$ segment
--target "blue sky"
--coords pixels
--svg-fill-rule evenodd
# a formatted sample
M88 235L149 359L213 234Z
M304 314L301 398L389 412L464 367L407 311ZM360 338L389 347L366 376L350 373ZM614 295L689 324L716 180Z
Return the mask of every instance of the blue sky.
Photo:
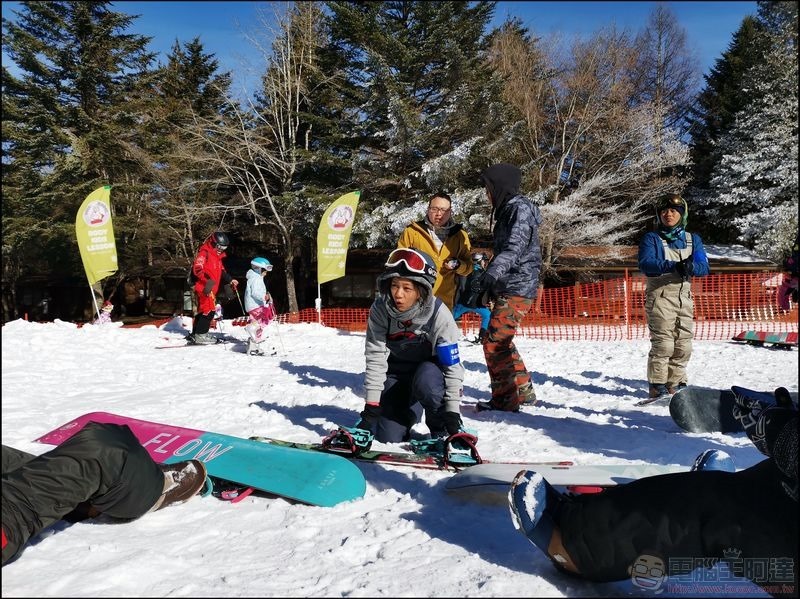
M152 37L151 49L163 53L169 51L176 38L183 42L199 36L207 51L216 55L222 69L234 71L234 82L255 81L261 65L261 58L245 35L259 22L259 15L269 15L272 9L269 2L211 1L122 1L113 3L113 9L131 14L142 15L133 24L132 31ZM499 25L506 17L517 16L536 34L545 36L558 31L566 37L587 34L612 24L635 33L643 27L657 2L549 1L531 2L498 2L493 25ZM704 74L727 48L743 17L749 14L756 15L757 2L714 1L710 2L683 1L666 3L675 14L680 25L686 29L689 48L696 52ZM20 2L3 2L3 17L13 17L9 9L19 8Z

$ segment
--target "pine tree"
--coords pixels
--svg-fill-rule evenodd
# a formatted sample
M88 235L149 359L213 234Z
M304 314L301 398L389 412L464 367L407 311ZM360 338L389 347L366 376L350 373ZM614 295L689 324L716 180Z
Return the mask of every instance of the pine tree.
M330 48L339 58L339 64L345 67L346 79L340 87L346 121L339 126L350 134L347 149L354 161L354 176L377 202L387 199L406 202L446 185L453 185L458 172L426 171L425 166L430 159L449 153L470 140L486 112L481 83L489 78L482 60L485 42L483 33L494 9L494 2L432 2L392 1L359 3L327 2L333 17L329 20Z
M124 253L124 239L135 232L135 218L126 223L125 216L137 210L135 196L127 195L123 187L136 181L138 168L125 146L137 124L135 107L153 55L146 50L148 37L124 33L134 18L108 9L109 2L24 2L14 20L3 18L3 49L22 74L18 75L3 68L3 97L4 199L3 204L4 260L9 259L14 278L33 271L37 274L82 274L82 269L74 237L75 212L89 191L105 183L123 188L113 195L118 252ZM5 279L13 285L15 279Z
M219 61L206 51L198 37L182 44L176 39L164 65L159 67L153 78L151 100L146 111L146 123L136 143L144 150L140 160L150 176L151 185L147 192L152 210L154 232L147 238L161 246L161 255L189 260L201 242L215 229L230 197L236 192L232 187L218 184L219 172L214 173L208 164L199 165L193 154L192 142L193 136L189 131L198 119L230 119L229 91L231 84L231 73L219 73Z
M728 48L716 62L709 74L705 76L705 87L700 93L689 117L691 141L692 179L687 190L687 196L691 202L708 188L711 173L721 158L716 146L720 136L731 128L737 114L753 99L751 94L742 93L741 84L743 75L758 62L766 51L766 39L762 23L755 18L747 16L734 34ZM693 229L701 233L707 242L732 242L736 236L729 214L720 220L719 213L711 217L701 201L694 206L692 219Z
M738 233L738 239L766 256L778 261L794 241L797 230L798 165L798 63L796 51L797 43L797 5L793 3L760 2L759 19L767 25L765 34L769 43L767 51L743 74L740 91L751 99L735 116L735 121L729 130L720 136L717 146L720 160L712 172L709 193L704 199L710 215L718 220L729 218ZM790 3L795 9L786 10Z

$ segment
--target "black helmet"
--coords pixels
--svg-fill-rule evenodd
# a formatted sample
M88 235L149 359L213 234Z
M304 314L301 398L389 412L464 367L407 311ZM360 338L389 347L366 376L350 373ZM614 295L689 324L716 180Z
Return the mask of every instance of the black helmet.
M226 249L230 245L228 236L224 232L217 232L213 233L211 237L214 247L218 248L222 250Z

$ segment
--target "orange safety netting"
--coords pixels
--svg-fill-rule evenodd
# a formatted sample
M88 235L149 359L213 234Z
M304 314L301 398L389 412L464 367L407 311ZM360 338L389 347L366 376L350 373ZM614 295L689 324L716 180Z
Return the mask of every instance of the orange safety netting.
M608 341L649 338L644 311L645 277L639 274L595 283L581 283L571 286L541 290L531 311L522 321L518 334L536 339ZM692 279L692 290L694 298L695 331L694 338L698 340L728 340L741 331L750 330L777 332L798 331L798 308L795 303L788 312L778 308L777 291L784 275L780 273L761 272L757 273L723 274ZM320 313L311 307L298 312L279 315L279 323L321 323L326 326L349 331L365 331L369 310L364 308L323 308ZM466 313L459 321L463 334L476 334L480 325L480 318L475 313Z

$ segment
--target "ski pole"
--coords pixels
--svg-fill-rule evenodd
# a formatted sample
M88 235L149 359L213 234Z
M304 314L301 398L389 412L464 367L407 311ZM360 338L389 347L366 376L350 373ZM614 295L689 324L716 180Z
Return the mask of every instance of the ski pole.
M283 355L286 355L286 353L284 345L282 341L282 338L279 331L278 321L278 317L277 312L274 319L273 318L275 325L275 330L280 342Z
M242 302L238 292L238 287L234 290L241 307L243 316L247 316L247 312L245 310Z

